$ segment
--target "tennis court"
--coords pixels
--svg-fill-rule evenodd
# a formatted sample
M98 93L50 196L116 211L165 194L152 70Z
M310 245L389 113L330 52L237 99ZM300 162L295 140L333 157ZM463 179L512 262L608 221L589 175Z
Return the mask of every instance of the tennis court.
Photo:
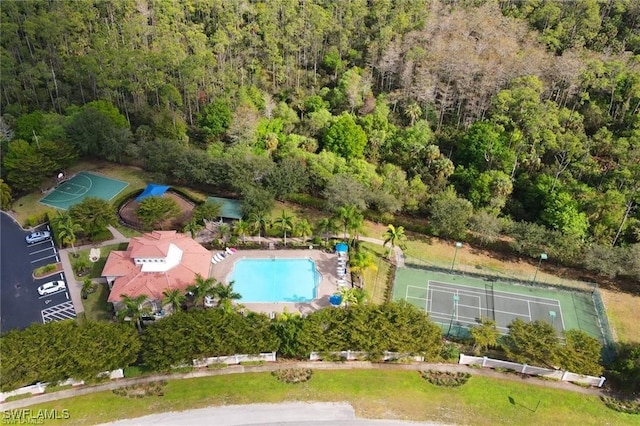
M602 341L603 335L593 301L590 293L502 283L497 281L447 274L414 268L399 268L396 272L396 278L394 288L394 299L402 299L429 313L431 319L440 325L447 334L462 337L466 335L469 327L477 325L479 319L484 317L495 320L498 330L504 334L508 334L508 325L517 318L527 322L539 320L548 322L560 333L567 329L580 329Z
M96 197L108 201L112 199L130 184L126 182L87 172L80 172L69 179L61 183L50 193L40 200L40 203L62 210L67 210L72 206L81 202L88 197Z

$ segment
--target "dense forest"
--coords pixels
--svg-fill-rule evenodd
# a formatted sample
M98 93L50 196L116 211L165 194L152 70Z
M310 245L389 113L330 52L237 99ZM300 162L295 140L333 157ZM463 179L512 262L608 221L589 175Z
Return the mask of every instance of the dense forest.
M266 209L275 198L319 205L328 210L352 204L375 220L408 224L427 223L426 231L445 238L470 239L489 246L501 235L507 236L515 253L533 258L546 251L554 261L588 268L606 276L640 280L640 2L634 0L587 0L572 2L537 0L372 0L330 1L166 0L62 1L3 1L1 9L1 87L2 209L10 208L11 199L40 188L44 179L84 157L144 167L162 181L226 191L245 199L246 212Z

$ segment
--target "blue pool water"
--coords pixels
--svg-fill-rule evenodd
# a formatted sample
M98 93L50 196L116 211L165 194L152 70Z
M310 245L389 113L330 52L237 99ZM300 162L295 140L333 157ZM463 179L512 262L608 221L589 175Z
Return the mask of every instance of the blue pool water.
M309 302L316 298L317 289L320 279L320 275L317 270L314 262L308 259L241 259L235 263L233 271L228 275L228 281L234 281L233 289L242 295L240 302Z

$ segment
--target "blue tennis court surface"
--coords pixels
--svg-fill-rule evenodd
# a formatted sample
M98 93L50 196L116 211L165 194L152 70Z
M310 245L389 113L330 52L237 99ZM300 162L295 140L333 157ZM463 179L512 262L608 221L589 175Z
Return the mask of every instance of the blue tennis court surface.
M106 201L110 201L125 188L129 185L129 183L88 172L80 172L60 184L50 193L40 200L40 203L62 210L67 210L72 206L81 202L88 197L94 197L102 199Z

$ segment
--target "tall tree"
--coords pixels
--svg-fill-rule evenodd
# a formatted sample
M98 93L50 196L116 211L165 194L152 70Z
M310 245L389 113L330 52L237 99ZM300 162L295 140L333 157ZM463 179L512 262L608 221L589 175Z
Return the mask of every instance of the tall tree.
M300 235L302 238L302 244L305 244L307 239L312 233L313 232L311 224L309 223L307 219L302 219L300 220L299 220L295 223L295 227L296 233Z
M224 311L228 313L233 312L234 308L234 301L242 299L242 295L238 293L233 290L234 281L230 281L230 282L226 284L218 283L213 289L213 296L217 299L219 307Z
M159 225L162 229L162 222L175 217L180 213L180 209L176 201L170 198L155 196L145 198L141 201L136 211L138 217L146 227L154 227Z
M73 206L69 209L69 215L75 222L79 224L81 228L91 236L94 236L106 230L108 226L116 223L116 217L113 208L104 200L94 197L87 197L80 203Z
M192 294L193 301L195 306L202 305L203 308L206 296L214 296L215 294L214 290L217 283L214 277L205 278L198 274L197 274L194 280L193 284L187 287L187 291Z
M65 212L58 212L56 219L55 217L58 233L58 237L63 244L70 244L75 255L77 256L77 251L74 245L77 238L76 234L83 231L82 227L79 224L75 222L69 213Z
M179 289L170 289L168 288L163 291L163 295L162 304L164 306L169 305L172 309L174 313L180 311L182 306L186 300L186 297L183 292Z
M247 221L240 219L233 224L233 230L234 234L241 238L243 245L246 241L246 236L250 233L251 227L251 223Z
M358 277L359 283L359 287L363 287L364 281L364 272L368 269L377 269L374 258L370 253L361 249L359 249L350 255L349 260L350 271Z
M327 246L329 237L333 236L338 229L336 224L334 218L330 217L328 218L324 218L317 221L316 228L318 233L323 236L325 242L325 246Z
M192 219L185 224L183 228L183 232L185 233L189 233L192 239L195 239L198 232L204 228L204 226L197 221L196 220L196 219L192 217Z
M258 232L258 243L261 244L261 237L263 232L269 224L269 219L264 211L257 211L259 212L254 212L249 215L248 220L252 227L254 231Z
M119 310L117 312L117 317L122 321L130 321L137 327L139 332L142 333L142 318L152 313L149 306L144 306L144 302L148 299L146 295L141 295L137 297L131 297L125 294L121 295L121 296L121 302L124 306Z
M0 209L7 211L11 208L11 204L13 200L12 193L11 189L7 183L5 183L3 179L0 179Z
M390 248L388 253L388 257L391 258L391 254L394 250L394 249L397 244L400 248L404 248L404 241L406 241L406 236L403 225L396 228L393 224L389 224L387 229L383 236L384 239L383 246L389 244Z
M473 350L475 354L481 354L489 348L497 346L500 333L496 326L496 322L493 320L482 316L478 321L478 325L471 326L468 333L470 333L474 343Z
M283 234L284 242L285 247L286 245L287 232L291 232L293 229L293 216L288 214L283 210L281 215L273 220L273 226L277 227Z

